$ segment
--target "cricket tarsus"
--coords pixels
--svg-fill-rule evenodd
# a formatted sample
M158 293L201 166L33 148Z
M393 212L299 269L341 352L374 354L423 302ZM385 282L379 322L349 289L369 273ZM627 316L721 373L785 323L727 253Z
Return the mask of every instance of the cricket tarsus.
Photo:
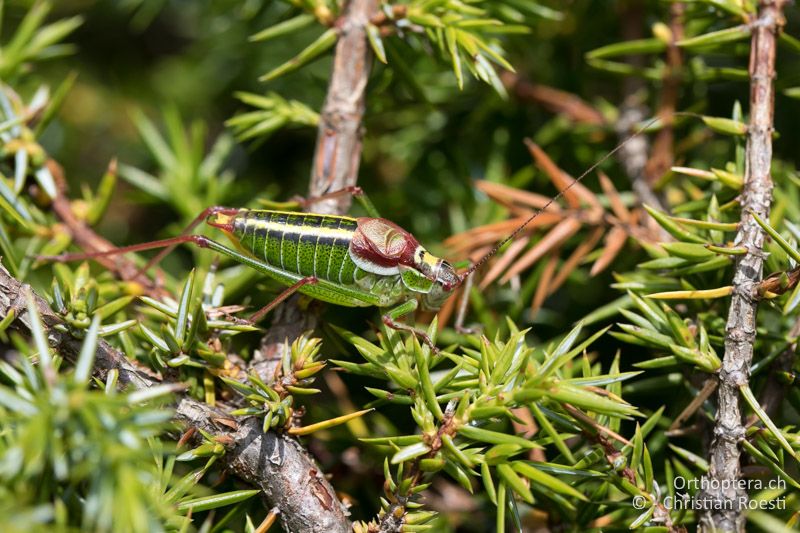
M392 329L406 331L411 333L423 341L427 345L429 346L434 354L438 354L439 350L438 348L427 333L411 326L397 322L392 317L387 314L382 316L383 323L388 327Z

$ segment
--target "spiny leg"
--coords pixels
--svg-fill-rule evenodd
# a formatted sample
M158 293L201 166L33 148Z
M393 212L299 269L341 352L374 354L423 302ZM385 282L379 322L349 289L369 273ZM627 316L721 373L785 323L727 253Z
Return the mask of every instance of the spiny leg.
M341 189L329 192L318 196L308 197L295 196L292 202L269 202L265 204L269 207L282 208L289 208L294 207L304 209L316 202L348 195L353 197L364 209L370 217L380 218L380 215L376 208L362 188L358 186L348 186Z
M216 214L224 214L233 215L237 214L240 210L236 208L232 208L221 206L212 206L205 209L182 230L179 236L183 236L187 235L198 225L210 216ZM175 246L180 243L167 246L147 262L140 270L137 274L145 274L151 268L160 263L163 258L174 250Z
M112 256L126 253L173 247L183 243L191 242L202 248L208 248L215 244L212 240L204 236L191 234L193 235L181 235L176 237L121 247L103 251L93 252L67 253L54 256L38 256L37 259L48 261L68 262Z
M415 335L431 348L434 353L438 354L439 350L426 332L396 321L398 318L411 313L417 309L418 305L418 301L414 299L403 303L384 314L382 318L384 324L391 329L398 330L407 331Z
M269 265L225 246L213 240L201 235L189 234L161 240L127 246L99 252L64 254L56 256L39 256L39 259L64 262L89 259L126 253L173 247L179 244L191 242L202 248L210 249L228 256L237 261L269 275ZM270 303L251 316L248 322L255 323L292 294L304 286L318 283L318 278L310 276L299 279L281 293Z
M279 304L296 292L303 286L316 284L318 281L317 277L310 276L301 279L283 291L271 302L250 316L247 321L254 325Z

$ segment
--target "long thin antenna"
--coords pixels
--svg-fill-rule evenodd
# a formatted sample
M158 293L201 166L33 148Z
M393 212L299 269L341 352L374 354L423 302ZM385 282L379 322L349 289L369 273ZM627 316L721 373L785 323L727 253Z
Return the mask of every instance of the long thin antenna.
M629 142L641 134L659 120L661 119L657 116L645 124L597 161L552 198L541 208L532 215L521 225L514 230L511 234L501 241L490 251L468 269L465 273L461 275L461 281L459 285L471 274L481 266L504 246L518 235L534 220L551 205L561 198L570 189L598 167L622 148Z

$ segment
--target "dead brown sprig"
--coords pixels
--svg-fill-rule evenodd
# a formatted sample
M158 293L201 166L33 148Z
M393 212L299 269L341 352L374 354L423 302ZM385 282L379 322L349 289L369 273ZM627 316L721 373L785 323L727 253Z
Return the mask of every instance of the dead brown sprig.
M48 159L47 166L55 181L57 188L57 195L52 201L52 210L63 224L75 244L87 253L100 252L116 249L113 244L96 233L88 223L77 215L73 202L67 195L67 183L63 169L59 163L53 159ZM162 287L145 275L137 265L121 254L120 256L97 257L97 262L107 269L115 273L121 280L135 282L142 293L157 297L161 297L166 294ZM108 172L116 173L116 162L114 159L109 165Z
M491 261L479 284L482 290L496 281L507 283L531 267L542 258L547 258L531 303L532 312L538 310L547 298L560 288L568 278L595 250L598 243L603 239L602 246L590 269L590 275L595 276L608 268L624 248L629 236L641 242L656 243L661 237L642 221L646 219L640 207L628 207L608 176L599 171L599 180L604 199L581 183L575 183L563 194L564 206L554 203L548 206L503 253ZM543 209L550 199L544 195L488 181L477 181L477 188L499 204L508 209L508 219L483 225L452 236L444 242L453 257L466 257L475 260L519 226L536 210ZM557 190L564 190L575 180L549 157L543 149L527 138L525 143L537 167L542 170ZM574 237L582 231L587 231L586 237L574 247L565 261L560 259ZM450 316L452 304L448 303L440 315L440 324Z
M552 112L564 115L574 122L599 126L606 125L606 119L600 111L575 94L545 85L529 81L515 73L508 71L501 71L500 78L507 90L521 102L538 104Z

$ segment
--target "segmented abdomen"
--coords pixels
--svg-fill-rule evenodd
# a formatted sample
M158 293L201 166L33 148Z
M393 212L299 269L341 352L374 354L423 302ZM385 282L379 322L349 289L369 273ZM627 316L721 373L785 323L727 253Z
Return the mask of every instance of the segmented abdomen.
M356 219L349 217L261 210L246 210L235 216L233 223L233 235L239 239L242 246L256 257L271 265L287 271L345 284L352 284L359 269L351 259L348 251L353 234L357 227Z

